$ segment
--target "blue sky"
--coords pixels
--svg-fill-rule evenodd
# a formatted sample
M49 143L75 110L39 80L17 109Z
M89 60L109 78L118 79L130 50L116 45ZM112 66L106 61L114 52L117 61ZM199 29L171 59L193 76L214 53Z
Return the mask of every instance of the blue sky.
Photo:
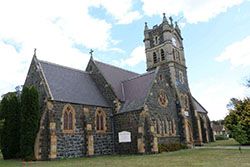
M37 48L37 57L40 59L84 70L89 59L89 50L93 49L95 59L140 73L145 73L145 57L143 39L144 22L148 22L149 27L161 23L163 12L177 20L182 32L187 66L189 83L192 94L207 109L212 120L223 119L227 113L226 105L231 97L244 98L250 92L243 85L247 77L250 77L250 0L205 0L201 1L195 0L182 1L178 0L76 0L69 1L63 0L25 0L21 1L15 0L9 0L0 2L0 95L14 90L15 86L23 84L32 58L34 48Z

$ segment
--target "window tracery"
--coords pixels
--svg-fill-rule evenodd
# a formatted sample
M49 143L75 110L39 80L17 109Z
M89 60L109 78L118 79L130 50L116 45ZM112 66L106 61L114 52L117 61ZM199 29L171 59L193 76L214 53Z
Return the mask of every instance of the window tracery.
M105 132L106 130L106 115L104 111L100 108L97 108L96 113L96 131L99 132Z
M75 124L75 111L73 107L71 105L67 104L66 106L65 104L65 108L64 106L62 117L63 115L62 121L63 119L63 132L66 133L70 133L74 132Z

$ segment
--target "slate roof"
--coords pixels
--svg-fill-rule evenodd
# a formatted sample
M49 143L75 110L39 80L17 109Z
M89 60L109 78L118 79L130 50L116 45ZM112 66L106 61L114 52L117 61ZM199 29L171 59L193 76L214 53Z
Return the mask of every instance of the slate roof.
M95 83L92 79L89 73L79 70L59 65L39 60L39 62L41 66L46 79L50 90L52 95L52 100L67 102L73 103L93 105L100 106L109 107L109 106L99 91Z
M206 114L207 112L205 108L193 97L192 96L192 100L194 104L196 109L198 112Z
M121 86L122 81L126 80L133 77L138 76L139 74L129 71L123 69L107 64L101 62L94 60L96 61L94 61L96 65L101 72L104 77L109 84L110 84L114 91L114 92L119 99L123 101L124 101L124 99L122 89L122 84Z
M143 105L148 93L155 75L155 71L152 71L129 79L122 82L122 87L123 89L125 102L123 106L122 111L128 111L140 109Z

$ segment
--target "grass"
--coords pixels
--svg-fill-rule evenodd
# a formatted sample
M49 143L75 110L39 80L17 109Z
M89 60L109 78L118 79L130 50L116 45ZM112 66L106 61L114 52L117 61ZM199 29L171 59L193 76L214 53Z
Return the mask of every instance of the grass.
M165 166L186 166L184 167L193 166L209 166L213 167L222 166L232 167L237 166L250 166L250 149L244 149L241 154L237 149L229 149L205 148L203 149L190 149L173 152L165 153L150 155L126 155L120 156L116 155L108 156L103 156L88 158L79 158L59 160L49 161L43 161L29 162L25 164L18 160L0 160L0 167L25 167L23 166L32 167L93 167L117 167L115 166L124 167L135 167L139 166L142 167Z
M234 140L233 138L229 138L228 140L218 140L215 142L211 142L204 145L206 146L210 146L208 147L212 146L210 147L219 146L239 146L239 143Z

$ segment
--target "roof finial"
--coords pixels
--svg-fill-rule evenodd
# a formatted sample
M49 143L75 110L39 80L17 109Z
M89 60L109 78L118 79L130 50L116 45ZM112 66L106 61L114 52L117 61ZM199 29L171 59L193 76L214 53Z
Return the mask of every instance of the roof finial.
M169 18L171 25L172 27L173 25L173 18L170 16Z
M91 56L92 59L93 52L94 52L91 48L89 53Z
M34 48L34 56L36 56L36 50L38 49Z
M147 22L145 22L145 25L144 30L148 30Z
M179 28L178 25L177 21L175 21L175 28Z
M167 22L167 19L165 13L163 13L163 22Z

